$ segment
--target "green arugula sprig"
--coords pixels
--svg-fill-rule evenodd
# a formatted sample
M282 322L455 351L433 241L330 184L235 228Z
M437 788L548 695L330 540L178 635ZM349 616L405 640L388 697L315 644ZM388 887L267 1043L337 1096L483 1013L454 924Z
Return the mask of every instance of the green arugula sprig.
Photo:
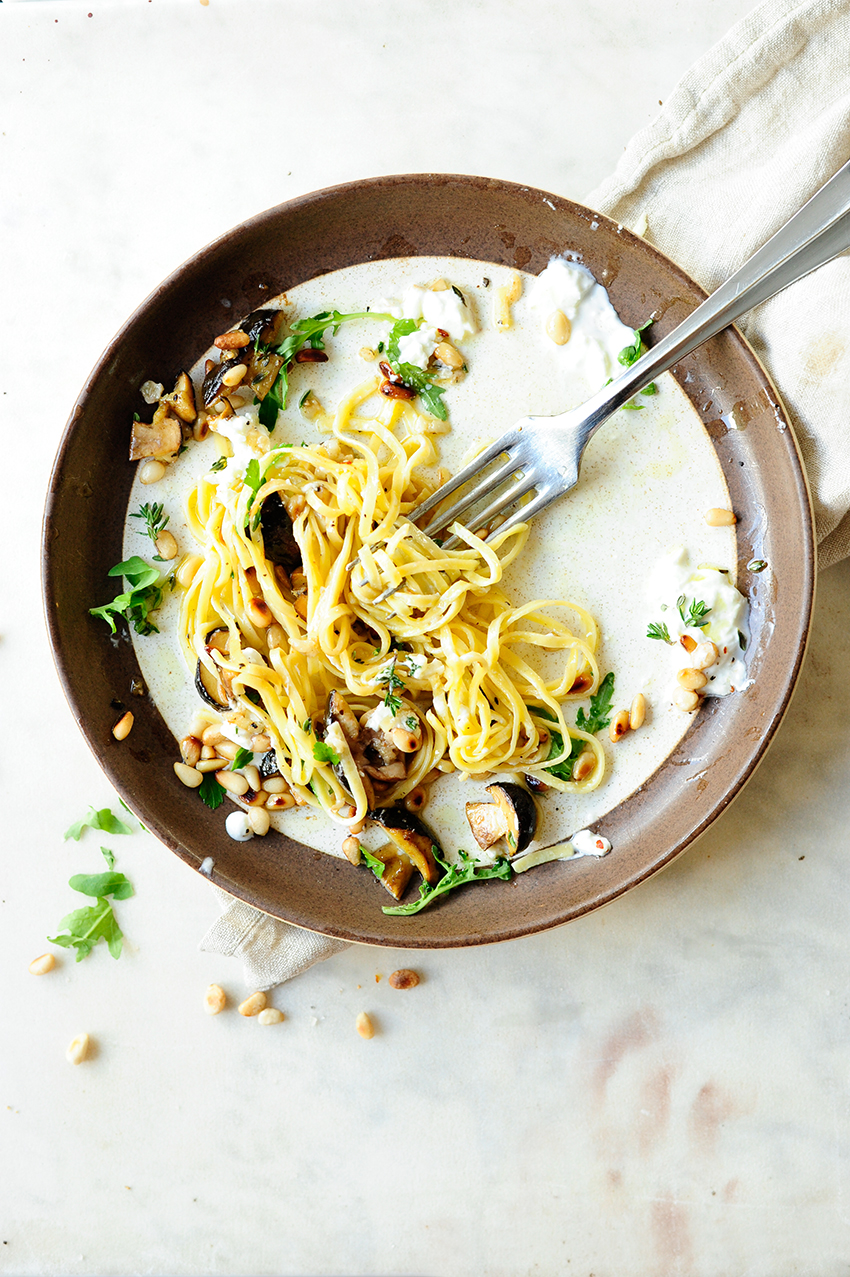
M144 532L155 545L158 535L168 526L169 516L164 514L164 508L162 503L146 504L140 506L138 511L131 513L129 517L143 520L145 524ZM159 554L152 555L154 562L161 562L165 561Z
M634 342L630 345L623 348L618 355L618 362L627 368L633 365L648 349L641 335L647 329L655 322L651 319L634 331ZM640 393L646 396L651 396L657 394L657 387L654 382L648 384ZM644 405L636 404L633 400L623 405L624 408L632 410L641 410Z
M677 600L677 608L683 623L686 627L703 628L709 624L707 618L712 609L703 601L692 599L686 616L687 600L683 593Z
M404 383L416 391L427 410L436 418L443 421L447 420L447 411L442 399L446 389L433 384L437 373L410 363L400 361L400 338L414 332L422 322L415 319L404 318L395 322L389 335L386 351L386 361L397 375L401 377Z
M406 916L413 915L430 906L447 893L463 885L493 879L507 879L511 877L512 870L508 859L501 858L491 866L480 865L463 850L459 850L460 862L452 865L441 858L438 848L432 844L432 852L439 865L444 869L444 874L435 885L431 886L424 881L420 884L419 896L416 900L396 906L384 906L382 910L384 914Z
M260 468L257 458L252 458L248 463L242 480L251 490L246 507L245 531L249 530L249 523L253 530L258 526L262 515L262 506L258 507L252 521L249 516L257 493L262 486L265 480Z
M131 835L134 831L108 808L96 810L91 806L88 814L72 824L64 834L64 840L72 839L78 842L85 828L90 828L112 834Z
M105 940L113 958L120 958L123 945L123 935L108 897L112 896L114 900L125 900L134 894L133 886L123 873L114 871L114 856L108 848L100 848L109 867L108 871L100 874L77 874L70 878L69 885L72 889L95 900L95 904L72 911L60 921L59 926L65 933L48 938L50 943L66 948L75 948L77 963L88 956L100 939ZM125 828L114 832L132 832Z
M89 609L89 613L109 623L112 634L118 632L114 618L120 616L131 622L136 633L146 635L160 632L149 616L161 606L166 585L171 583L171 578L161 578L159 571L137 556L115 565L107 574L111 577L126 577L132 589L118 595L109 603Z
M309 318L302 319L293 324L289 335L276 345L262 348L283 358L283 364L272 386L259 405L259 420L270 432L274 431L278 414L286 405L289 381L288 371L298 352L307 344L314 349L324 350L324 337L329 327L335 336L342 323L360 319L376 319L390 323L394 316L370 311L342 313L335 309L331 312L326 311Z
M382 879L387 867L386 864L361 844L360 845L360 851L362 860L365 864L379 880Z
M576 726L589 734L595 734L609 725L614 686L614 674L610 671L601 682L597 691L590 699L590 710L586 716L583 707L579 707L576 716ZM587 747L584 738L571 737L571 746L569 756L545 769L554 777L565 782L571 782L574 764ZM559 730L552 729L549 755L547 761L555 758L563 752L563 740ZM550 711L541 707L535 707L536 715L550 722L556 721Z

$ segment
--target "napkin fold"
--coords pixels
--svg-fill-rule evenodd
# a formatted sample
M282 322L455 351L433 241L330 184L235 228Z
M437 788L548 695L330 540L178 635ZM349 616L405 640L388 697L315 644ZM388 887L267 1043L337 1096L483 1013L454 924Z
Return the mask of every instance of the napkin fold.
M641 234L711 292L767 240L850 156L850 0L766 0L734 28L684 75L657 118L631 140L613 174L583 201ZM738 325L771 376L789 412L811 483L821 568L850 555L850 258L842 256L750 313ZM200 943L203 950L242 956L247 985L267 990L346 947L345 943L283 924L218 891L224 912Z

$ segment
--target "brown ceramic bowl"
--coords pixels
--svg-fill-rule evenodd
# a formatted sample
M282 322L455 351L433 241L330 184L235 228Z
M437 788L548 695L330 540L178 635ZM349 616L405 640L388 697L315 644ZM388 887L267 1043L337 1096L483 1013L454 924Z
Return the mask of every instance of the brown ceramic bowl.
M71 415L51 478L44 525L44 593L48 626L59 675L80 727L115 788L158 838L196 870L206 855L214 858L213 880L225 890L278 918L337 937L374 944L414 947L456 946L507 939L564 923L608 902L671 862L726 808L755 769L786 710L803 658L813 598L815 550L806 481L792 432L775 391L747 344L734 329L723 333L673 370L713 439L738 516L739 579L751 606L750 668L755 682L745 693L714 701L704 708L674 753L641 789L595 825L613 842L617 854L571 863L553 863L511 881L455 893L442 905L407 918L382 914L371 875L352 872L350 865L278 836L241 843L228 839L221 819L192 800L173 773L174 741L153 703L129 697L130 682L139 672L130 641L111 641L102 623L87 614L92 601L106 596L107 570L121 558L123 527L133 468L122 462L138 387L152 368L170 385L231 317L246 314L266 298L323 273L369 260L422 255L461 256L539 272L553 254L572 249L606 287L623 321L633 326L655 311L654 339L664 335L705 297L699 287L651 246L591 211L556 196L498 181L452 175L411 175L363 181L320 191L271 209L232 231L183 265L149 297L118 334L90 376ZM132 737L118 746L110 734L117 716L113 697L131 704L136 716ZM768 558L772 570L762 578L746 571L751 558ZM730 412L745 429L728 429Z

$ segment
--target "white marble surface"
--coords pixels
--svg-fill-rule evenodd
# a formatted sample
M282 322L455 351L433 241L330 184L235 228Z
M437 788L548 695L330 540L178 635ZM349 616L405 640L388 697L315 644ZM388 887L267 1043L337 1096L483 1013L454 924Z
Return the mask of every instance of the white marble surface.
M354 947L273 995L288 1020L267 1030L234 1014L206 1018L200 997L211 979L242 996L238 965L196 949L217 910L207 885L145 834L62 844L63 829L88 806L116 802L78 733L51 667L39 606L39 522L49 468L73 397L104 344L142 297L186 255L245 216L308 189L381 172L435 170L482 173L534 184L578 199L602 178L684 69L749 9L748 0L536 3L410 0L406 5L233 1L103 4L98 0L5 4L0 8L2 389L3 574L0 661L4 806L0 1015L0 1272L15 1274L326 1274L649 1277L845 1273L850 1245L850 1124L846 856L850 639L845 620L850 564L822 578L810 655L795 702L766 761L736 804L677 865L604 911L555 932L497 947L416 957L420 988L397 994L382 980L406 955ZM137 894L119 906L129 948L118 964L102 949L37 981L26 968L72 903L69 874L100 869L99 842L112 845ZM94 1059L72 1069L63 1049L83 1029L98 1042ZM352 1027L361 1008L374 1015L379 1034L363 1043Z

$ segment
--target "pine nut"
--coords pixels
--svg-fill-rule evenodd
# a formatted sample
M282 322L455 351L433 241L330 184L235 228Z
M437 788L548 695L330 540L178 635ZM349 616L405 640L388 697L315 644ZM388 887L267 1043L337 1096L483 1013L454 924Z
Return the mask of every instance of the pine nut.
M297 596L294 602L295 610L302 619L306 619L308 615L309 604L307 594Z
M369 362L374 362L377 358L378 352L373 348L365 346L360 348L359 353L360 358Z
M735 513L731 510L720 508L710 508L705 515L705 522L710 526L714 527L729 526L734 525L737 521Z
M272 623L267 630L267 641L269 649L284 647L285 637L285 632L282 626L276 623Z
M167 468L163 462L156 460L149 460L140 467L139 474L139 479L142 484L146 485L150 485L160 481L164 476Z
M194 423L192 429L192 434L195 441L200 442L207 438L210 432L209 422L206 413L201 413Z
M284 1021L285 1017L283 1012L276 1008L270 1007L266 1007L259 1013L258 1022L261 1025L266 1026L278 1024Z
M240 349L250 344L250 339L248 335L240 330L234 330L218 336L214 341L214 345L218 348L224 350L229 350Z
M201 738L204 745L211 746L216 746L222 741L226 739L218 723L213 723L203 730Z
M193 717L187 734L202 738L204 732L213 722L213 717L210 711L198 711Z
M216 756L206 759L202 759L195 765L195 769L203 774L210 772L217 772L226 768L231 760L227 760Z
M129 735L134 723L134 717L131 711L127 711L118 721L114 726L112 730L113 737L118 741L123 741Z
M695 670L705 670L717 662L719 654L717 647L712 640L707 640L696 647L692 654L692 665Z
M232 388L240 384L247 372L247 366L243 363L236 363L225 372L221 378L221 383L229 388Z
M272 623L273 619L273 615L267 603L263 600L259 598L252 598L247 605L247 609L248 616L252 623L259 628L264 629L268 628Z
M212 746L204 745L202 747L200 756L201 760L205 761L213 759L217 757L215 749Z
M638 730L643 724L645 720L646 704L645 698L642 693L638 693L633 699L629 713L629 726L632 731Z
M698 645L695 639L694 639L689 635L685 634L680 637L680 643L689 653L693 653Z
M258 991L251 995L239 1005L238 1010L241 1015L247 1017L257 1016L267 1006L267 998L264 992Z
M428 286L430 290L436 292L449 290L449 284L444 278L440 277L436 279Z
M415 987L420 983L420 978L416 972L410 969L400 969L395 971L389 976L388 981L390 987L400 990L407 990Z
M589 750L585 750L578 758L573 765L572 777L573 781L579 782L584 780L592 773L595 768L596 762L593 752Z
M249 788L243 800L249 808L256 809L265 807L266 802L268 795L263 789L254 790Z
M72 1064L77 1065L83 1062L88 1054L90 1043L90 1039L88 1034L83 1033L75 1037L66 1049L66 1059Z
M427 803L428 797L428 793L427 788L423 785L418 785L404 798L404 805L407 810L415 814L423 810Z
M271 748L271 737L266 734L258 734L252 737L251 746L252 752L259 753L267 753Z
M278 795L288 792L288 787L287 783L283 777L276 776L265 778L262 782L263 788L268 794Z
M612 743L616 743L622 739L629 730L630 726L630 713L626 710L621 710L611 722L609 728L609 737Z
M308 420L314 420L322 414L324 410L320 401L311 390L300 404L300 411L303 417Z
M193 768L194 768L201 757L202 746L200 740L194 736L188 735L181 740L180 745L182 759L184 763Z
M414 753L418 747L418 737L408 730L403 728L394 728L390 734L392 741L399 750L404 753Z
M224 1008L226 1004L226 996L223 989L218 984L210 984L208 987L204 996L204 1008L207 1014L214 1015L219 1014Z
M222 770L217 773L218 783L230 793L240 797L247 793L249 786L247 779L241 774L226 770Z
M460 353L451 343L445 342L439 342L434 350L434 354L441 364L456 370L462 368L464 364L464 358Z
M361 855L359 839L355 836L351 835L343 839L341 846L343 853L350 862L355 865L359 864L361 859Z
M285 792L280 793L269 793L265 806L269 810L284 810L296 805L296 799L291 793Z
M28 968L31 974L39 976L49 972L56 966L54 954L50 953L45 953L31 962Z
M236 757L237 753L239 752L240 746L228 739L224 739L217 744L216 749L218 756L232 762Z
M249 826L254 834L258 836L264 836L268 833L270 826L270 818L266 809L261 806L252 806L247 815Z
M358 1014L356 1021L356 1029L361 1038L370 1039L374 1036L374 1027L370 1018L364 1011Z
M707 677L702 671L690 667L686 667L678 671L677 678L679 685L687 691L694 692L701 690L707 683Z
M693 712L698 708L701 702L701 698L697 692L680 688L674 693L673 702L676 707L686 712Z
M195 555L187 555L182 560L175 573L175 578L179 585L184 588L188 588L192 583L196 574L203 565L203 560L201 556Z
M193 788L198 788L203 781L202 764L197 767L180 762L174 762L173 767L174 771L178 778L186 787Z
M571 334L571 323L563 311L557 309L549 315L546 324L546 333L555 344L562 346L569 341Z
M254 764L248 764L240 770L248 781L250 789L254 791L259 791L261 787L261 780L259 770Z
M169 530L165 529L158 534L155 543L155 548L160 558L166 561L171 561L176 558L179 552L177 541L173 535Z

